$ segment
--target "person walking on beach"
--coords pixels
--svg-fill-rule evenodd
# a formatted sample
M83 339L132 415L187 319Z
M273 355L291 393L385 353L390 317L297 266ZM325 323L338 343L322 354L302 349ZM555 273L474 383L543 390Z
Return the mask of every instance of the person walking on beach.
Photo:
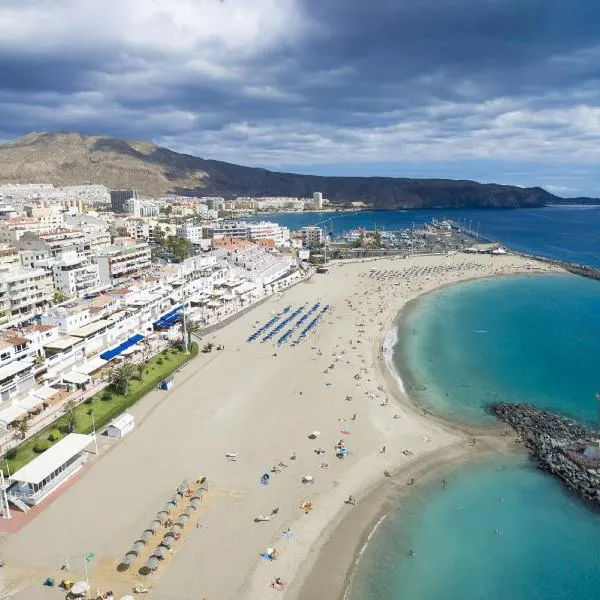
M349 495L347 502L347 504L352 505L354 506L356 502L355 503L355 499L353 495Z
M381 450L380 453L385 454L386 450L386 446L384 445Z
M351 419L353 421L357 420L356 419L356 413L354 413Z

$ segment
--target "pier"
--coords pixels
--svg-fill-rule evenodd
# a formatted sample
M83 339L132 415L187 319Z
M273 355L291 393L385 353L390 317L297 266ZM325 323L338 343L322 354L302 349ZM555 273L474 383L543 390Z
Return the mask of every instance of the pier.
M600 505L600 458L598 433L574 420L559 416L531 405L500 403L491 406L492 413L500 420L506 423L518 433L520 439L531 452L539 468L548 472L558 479L567 487L589 502Z

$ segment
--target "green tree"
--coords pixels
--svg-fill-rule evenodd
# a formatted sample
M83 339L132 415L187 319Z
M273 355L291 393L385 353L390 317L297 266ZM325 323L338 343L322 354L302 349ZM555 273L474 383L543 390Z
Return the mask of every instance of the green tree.
M71 399L66 401L63 406L63 411L66 416L66 422L68 430L71 433L75 431L77 425L78 419L78 415L75 409L77 405L76 401Z
M160 212L168 216L172 213L173 208L172 205L168 204L166 205L165 205L160 208Z
M191 248L191 242L184 238L177 236L169 236L166 241L165 245L167 249L174 258L181 260L183 260L189 256Z
M144 362L140 362L135 365L135 366L137 373L137 378L141 381L143 377L144 371L146 367L146 363Z
M66 295L59 291L55 291L53 297L53 302L56 303L60 303L65 301L69 298Z
M184 320L183 315L180 319L180 324L182 339L183 341L184 332L187 332L187 344L188 350L191 346L192 340L192 335L200 330L200 325L198 321L193 320L188 317L185 317L185 329L184 326Z
M24 417L16 422L15 426L21 437L21 439L25 439L28 430L29 430L30 426L29 421L27 417Z
M128 362L125 362L112 369L109 376L109 382L112 388L118 393L122 395L127 395L129 388L129 382L135 375L136 370L133 364Z
M154 227L153 236L156 244L161 246L164 245L165 239L165 231L159 226Z

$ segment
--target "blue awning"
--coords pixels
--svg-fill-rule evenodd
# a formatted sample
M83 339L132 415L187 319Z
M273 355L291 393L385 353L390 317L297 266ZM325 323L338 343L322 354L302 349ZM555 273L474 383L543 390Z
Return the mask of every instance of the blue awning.
M138 343L145 338L140 334L136 334L127 340L116 347L105 352L100 355L100 359L101 358L108 361L111 360L120 354L125 350L130 347Z
M183 305L181 305L163 315L156 321L153 324L154 327L162 328L166 328L170 327L174 324L179 320L179 314L183 309Z

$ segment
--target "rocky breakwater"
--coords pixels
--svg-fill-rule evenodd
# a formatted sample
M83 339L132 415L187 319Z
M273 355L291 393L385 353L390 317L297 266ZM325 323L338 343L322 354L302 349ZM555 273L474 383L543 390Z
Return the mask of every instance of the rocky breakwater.
M598 445L598 434L585 426L567 418L550 413L542 409L530 405L522 404L499 403L491 406L492 413L499 419L512 427L518 434L521 441L532 453L541 469L546 470L559 479L569 488L587 500L600 505L600 457Z

